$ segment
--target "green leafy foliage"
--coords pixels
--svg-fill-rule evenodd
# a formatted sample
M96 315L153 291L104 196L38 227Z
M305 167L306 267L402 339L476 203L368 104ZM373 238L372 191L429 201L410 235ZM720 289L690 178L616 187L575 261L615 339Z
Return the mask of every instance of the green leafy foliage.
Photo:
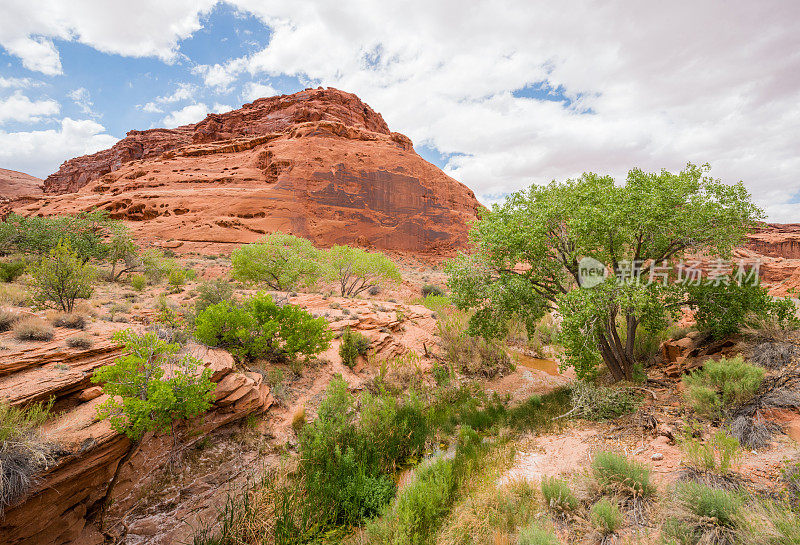
M637 329L641 324L655 331L664 321L667 306L680 301L679 295L656 282L647 284L650 269L642 269L642 263L660 264L690 251L712 256L728 254L763 214L752 202L743 184L728 185L707 176L708 166L689 165L679 173L630 171L625 184L618 184L610 177L587 173L577 179L536 186L512 195L501 205L496 205L473 226L471 237L477 248L473 255L463 255L448 264L450 296L458 308L474 310L469 323L470 333L497 338L505 336L511 317L522 322L532 337L537 320L547 311L559 308L564 319L562 338L568 360L583 377L602 361L616 380L633 379L634 349ZM619 286L612 282L591 288L579 288L579 261L588 256L616 269L626 262L632 264L631 278L643 277L644 283L624 282Z
M437 286L429 284L427 284L422 287L421 292L423 297L427 298L429 296L439 297L443 297L446 295L443 289Z
M92 382L101 384L109 399L98 407L98 416L109 420L112 428L136 441L147 431L166 431L177 421L194 417L206 412L212 406L214 385L210 379L212 371L207 368L201 370L202 361L188 355L179 355L180 346L162 341L153 333L138 334L129 329L117 333L113 338L125 347L125 354L115 360L113 364L99 368L92 378Z
M339 354L343 364L350 368L354 367L358 356L367 354L371 345L370 340L359 332L353 332L349 327L344 330L341 339L341 344L339 350Z
M381 252L370 252L359 248L337 245L326 251L323 256L326 266L326 278L339 284L341 296L355 296L366 290L389 283L399 283L401 279L400 274L394 262Z
M795 316L796 308L791 298L774 299L768 295L767 289L763 286L746 283L739 285L735 282L720 282L719 284L705 283L689 286L688 292L698 329L711 333L717 339L736 333L747 324L749 318L772 318L782 327L798 327L800 320Z
M231 259L234 278L241 281L263 284L277 291L289 291L301 285L313 284L321 274L319 262L320 256L319 252L307 239L277 232L264 237L261 242L243 245L232 252Z
M201 312L211 305L231 300L234 292L233 287L230 282L223 279L217 279L210 281L201 283L197 288L197 298L195 301L195 308L196 312Z
M300 464L298 471L303 477L308 501L318 508L319 516L336 525L355 524L378 513L394 496L395 486L390 476L396 467L421 454L429 432L420 400L412 397L402 402L392 397L365 395L361 400L362 409L361 418L357 418L353 410L355 400L344 381L339 376L329 384L326 396L319 409L317 419L304 427L300 436Z
M0 281L7 282L11 282L15 280L25 272L27 264L22 258L15 260L0 262Z
M691 407L700 414L712 419L719 418L726 414L729 409L747 402L758 390L764 378L765 372L763 368L746 363L740 355L732 358L723 358L706 361L703 368L685 376L683 380L686 387L686 397Z
M268 294L260 293L240 303L225 301L210 305L200 312L195 319L195 336L197 340L210 346L226 348L243 361L261 359L293 361L301 356L310 357L326 349L329 345L331 336L324 318L315 318L300 307L287 304L279 307Z
M39 262L31 267L31 275L33 279L34 300L44 306L53 305L65 312L72 313L76 299L84 299L90 297L93 290L93 283L95 272L94 268L80 260L68 241L61 241L52 249L46 257L42 257Z
M704 441L694 438L691 433L687 431L680 440L680 445L686 456L686 463L695 470L699 472L708 472L723 475L729 473L735 463L741 456L739 441L735 438L728 435L722 430L717 430L708 440Z

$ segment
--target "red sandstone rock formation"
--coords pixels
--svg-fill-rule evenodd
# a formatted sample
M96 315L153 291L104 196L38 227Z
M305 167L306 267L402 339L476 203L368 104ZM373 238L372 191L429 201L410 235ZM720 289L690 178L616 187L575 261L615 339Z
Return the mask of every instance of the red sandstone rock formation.
M16 199L23 196L32 195L40 195L42 192L42 180L24 173L0 168L0 200L5 199Z
M199 123L168 130L133 131L110 149L65 162L58 172L44 180L45 195L36 202L18 205L16 212L27 214L57 214L99 207L108 210L113 217L128 220L139 238L154 241L172 240L173 247L197 248L255 241L266 233L280 230L309 238L320 246L356 241L379 248L424 252L449 251L465 245L469 222L475 219L481 207L472 191L417 155L408 137L390 131L382 117L352 94L330 89L310 89L291 95L259 99L232 112L210 115Z

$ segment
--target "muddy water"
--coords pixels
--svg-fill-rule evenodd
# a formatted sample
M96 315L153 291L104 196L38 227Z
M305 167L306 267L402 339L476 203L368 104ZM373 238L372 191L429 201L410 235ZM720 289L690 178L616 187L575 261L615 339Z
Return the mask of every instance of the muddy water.
M557 361L532 357L521 353L516 353L515 357L517 364L528 368L543 371L549 375L560 376L560 374Z

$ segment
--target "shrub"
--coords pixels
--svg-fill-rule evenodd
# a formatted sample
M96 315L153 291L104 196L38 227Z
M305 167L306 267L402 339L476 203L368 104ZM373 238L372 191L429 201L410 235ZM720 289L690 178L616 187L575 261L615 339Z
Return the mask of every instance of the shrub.
M343 364L350 368L354 367L358 356L367 354L371 345L371 341L359 332L353 332L349 327L344 330L341 339L341 344L339 348L339 354Z
M129 277L128 281L131 287L135 290L140 292L144 290L147 285L147 279L144 275L140 274L134 274Z
M99 417L108 419L113 429L137 442L146 431L166 431L176 421L193 417L203 413L209 409L213 400L214 385L210 379L212 371L207 368L200 371L201 361L188 355L178 356L179 346L160 340L154 333L138 334L129 329L114 334L114 340L125 346L125 355L117 358L113 364L104 366L95 371L92 381L101 384L105 393L111 397L98 408ZM170 367L170 376L165 375L164 367Z
M93 339L87 335L74 335L76 336L69 337L66 341L67 345L72 348L91 349L94 343Z
M742 521L742 500L737 493L710 487L704 484L690 481L677 484L676 493L679 510L678 517L665 525L664 532L667 537L672 537L683 543L734 543L737 530Z
M798 319L795 315L795 306L790 298L773 300L769 295L765 287L745 282L741 286L734 282L716 284L703 282L688 288L690 302L695 311L694 316L699 330L708 332L718 339L736 333L754 317L772 317L783 327L794 327L798 326Z
M25 260L15 260L17 261L4 262L0 262L0 281L7 282L11 282L15 280L24 273L27 266Z
M74 307L75 300L88 298L93 290L94 268L80 261L77 254L67 242L60 242L47 256L42 258L31 270L36 301L43 305L53 304L64 312L71 313Z
M11 306L28 306L32 304L31 298L25 290L19 286L11 284L0 284L0 303Z
M395 264L385 255L379 252L369 252L362 249L348 246L334 246L324 253L326 272L326 277L330 280L339 284L341 296L354 296L373 287L378 287L388 283L398 283L402 280L400 274Z
M13 324L19 320L20 316L19 314L13 312L2 310L0 310L0 332L7 331L13 326Z
M513 365L504 345L496 340L487 340L483 338L469 335L466 331L468 317L466 312L455 310L447 313L443 313L442 318L437 321L437 331L441 340L441 344L445 360L465 375L489 378L507 373L512 369Z
M195 308L196 312L201 312L211 305L231 300L233 296L233 287L228 281L220 279L201 283L197 288L197 298L195 302Z
M689 467L699 472L708 472L723 475L728 473L741 455L739 448L739 442L736 438L728 436L724 431L719 430L705 442L698 439L693 438L690 432L686 431L680 441L680 445L686 456Z
M590 518L593 525L602 535L609 535L614 533L623 526L624 520L622 514L617 504L608 498L604 497L595 503L590 510Z
M53 318L51 322L53 326L81 330L85 329L87 322L86 316L76 314L60 313Z
M38 472L46 468L52 458L52 446L39 433L39 427L49 418L52 402L45 404L35 403L24 408L13 407L4 401L0 401L0 517L2 517L5 507L13 503L24 495L33 483Z
M751 360L754 363L768 369L779 369L791 364L792 360L800 353L800 349L794 344L787 342L774 342L768 341L761 343L754 347Z
M712 360L707 361L702 369L688 375L683 379L686 386L686 396L690 405L696 412L709 418L720 418L735 406L740 405L750 400L759 388L764 378L764 369L744 362L741 356L731 358L722 358L716 361Z
M635 461L628 460L625 456L610 452L600 452L595 455L591 465L594 478L604 493L615 493L626 496L637 497L647 497L655 494L655 487L650 481L650 470L644 465Z
M360 419L353 413L354 399L342 377L336 377L329 385L315 421L303 427L299 440L300 460L298 472L302 476L307 498L328 525L356 524L378 513L394 496L395 485L390 475L399 464L422 453L428 434L428 429L420 401L412 397L402 402L387 395L373 396L367 394L361 399L362 411Z
M25 341L47 341L52 340L55 334L55 330L49 324L38 318L29 318L17 322L13 328L13 334L18 340Z
M542 528L536 523L533 523L526 526L520 530L517 540L517 545L561 545L552 531L546 530Z
M633 412L639 404L639 397L629 389L622 387L609 387L597 386L587 381L576 381L571 387L571 401L575 416L596 421L611 419Z
M240 305L228 301L211 305L198 314L195 320L195 335L198 341L208 345L222 347L229 350L242 361L261 359L295 361L298 356L309 357L326 349L329 345L331 336L324 318L315 318L309 313L299 307L292 305L277 306L269 295L261 293L250 298Z
M320 274L319 252L308 240L290 235L277 232L267 236L259 242L243 245L232 252L231 259L234 279L244 282L262 283L277 291L290 291L300 285L309 285L315 283Z
M545 502L550 509L560 512L571 512L578 508L578 500L571 490L567 482L557 478L544 476L541 482L541 489Z
M421 292L423 297L434 296L439 296L437 297L445 296L444 290L437 286L428 284L422 287Z

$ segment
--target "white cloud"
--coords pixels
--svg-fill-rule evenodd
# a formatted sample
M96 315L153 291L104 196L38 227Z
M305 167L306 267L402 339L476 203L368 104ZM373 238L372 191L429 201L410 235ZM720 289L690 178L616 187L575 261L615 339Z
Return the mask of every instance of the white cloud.
M180 83L176 88L174 92L168 95L157 97L152 101L138 107L143 111L149 113L163 113L162 105L188 100L197 94L197 86L187 83Z
M445 169L484 198L591 170L623 176L631 167L680 169L687 161L712 163L714 175L730 183L742 179L774 219L800 221L800 205L782 205L800 190L800 158L796 136L800 129L800 38L792 22L800 19L800 3L787 2L768 6L743 0L720 4L683 1L670 3L578 2L567 13L560 4L520 0L470 3L469 9L454 1L374 4L365 0L336 3L335 8L323 0L285 3L239 0L236 5L257 14L273 30L268 47L254 54L230 61L219 69L231 78L243 73L292 76L354 92L383 115L391 127L452 156ZM540 81L563 92L572 104L514 96L513 91Z
M75 89L69 92L68 95L76 104L82 113L92 116L96 116L93 110L94 105L91 99L90 93L86 88L82 87L81 88Z
M0 100L0 124L10 121L23 122L35 122L39 121L44 117L57 114L61 108L56 101L50 99L33 101L21 92L17 90L10 96Z
M70 118L64 118L59 129L55 129L25 132L8 132L0 131L0 163L3 167L31 174L42 178L57 170L60 163L69 158L95 152L112 146L118 139L106 134L103 126L92 120L74 120Z
M271 97L280 94L275 88L268 84L263 84L256 82L248 82L242 87L241 99L246 102L251 102L259 98L266 97Z
M17 78L13 77L7 78L0 76L0 89L19 89L35 87L41 86L43 82L36 81L29 78Z
M209 111L208 106L202 102L188 105L181 109L172 112L160 121L165 128L172 128L198 122L206 117Z
M234 59L223 65L218 64L210 65L197 65L192 70L193 73L202 77L206 86L214 89L220 93L225 93L229 91L231 85L244 70L246 66L246 59Z
M88 45L100 51L134 57L156 57L170 63L176 59L178 41L189 36L201 27L200 16L216 4L218 0L145 0L137 2L101 2L93 0L4 0L0 20L0 44L11 54L20 58L26 68L50 75L60 74L62 70L59 53L53 43L53 39L69 40Z

